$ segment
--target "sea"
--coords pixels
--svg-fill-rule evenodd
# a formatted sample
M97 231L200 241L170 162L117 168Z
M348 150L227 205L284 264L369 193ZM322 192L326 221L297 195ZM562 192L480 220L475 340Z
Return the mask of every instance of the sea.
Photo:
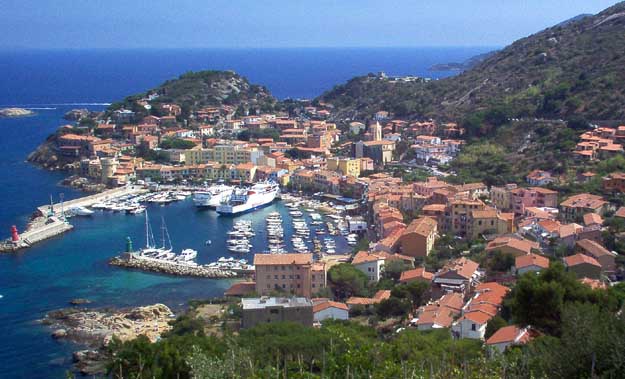
M457 73L453 72L430 72L427 68L438 63L461 62L471 57L495 49L491 47L459 48L344 48L267 49L69 50L10 50L0 52L0 107L24 107L34 110L35 116L20 118L0 118L0 238L8 237L10 226L15 225L22 231L37 205L81 196L81 192L59 185L64 173L47 171L26 163L26 156L60 126L67 123L63 118L64 113L75 108L102 110L108 104L131 94L142 92L187 71L206 70L233 70L247 77L251 82L264 85L278 98L313 98L355 76L384 71L387 75L412 75L440 79ZM71 368L71 352L81 348L67 342L52 340L49 329L38 322L49 311L66 307L75 298L90 299L92 307L116 306L121 307L162 303L179 310L191 299L203 299L222 295L231 284L230 280L190 279L126 270L107 266L107 260L122 251L127 235L139 246L144 239L144 217L99 212L92 217L72 219L74 230L16 253L0 255L0 378L63 378ZM188 200L165 206L149 206L149 214L157 231L162 217L166 221L175 251L190 247L198 251L198 262L206 263L228 255L225 249L225 233L232 228L233 218L219 217L212 211L199 211ZM256 229L264 231L264 219L269 212L278 211L284 215L286 234L291 233L288 211L278 202L269 207L241 217L252 221ZM265 239L261 232L253 241L255 252L264 250ZM205 240L214 242L207 247Z

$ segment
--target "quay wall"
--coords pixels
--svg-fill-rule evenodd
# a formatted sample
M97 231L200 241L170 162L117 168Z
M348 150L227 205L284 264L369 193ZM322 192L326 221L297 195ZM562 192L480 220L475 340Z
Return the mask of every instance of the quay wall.
M236 272L227 270L203 267L204 266L192 266L162 261L148 259L136 258L129 256L119 256L111 259L108 264L125 268L136 269L144 271L154 272L177 276L183 276L209 278L217 279L234 278L240 276Z
M99 193L82 197L64 202L63 207L67 209L74 206L89 206L102 201L108 200L127 195L147 192L148 190L140 186L127 186L125 187L114 188ZM50 206L48 203L37 208L42 215L47 215ZM55 204L55 214L59 214L61 209L60 204Z

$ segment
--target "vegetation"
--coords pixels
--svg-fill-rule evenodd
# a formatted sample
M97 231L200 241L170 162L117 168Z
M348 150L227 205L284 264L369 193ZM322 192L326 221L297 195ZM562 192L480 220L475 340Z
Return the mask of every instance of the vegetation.
M625 26L619 13L625 10L625 4L620 3L596 15L558 25L517 41L505 48L491 55L470 69L455 77L429 82L395 82L372 75L355 78L323 94L319 99L334 104L340 117L369 116L380 110L392 111L397 117L452 119L459 120L474 112L473 125L486 129L480 130L469 128L471 133L483 134L507 117L521 118L534 117L558 119L579 116L592 120L619 119L625 117L625 73L621 68L625 62L625 46L619 41Z
M328 281L337 299L344 300L352 296L359 296L363 297L368 295L368 279L366 275L351 264L343 263L332 266L328 271Z
M254 130L247 129L239 133L237 137L240 140L249 141L254 139L265 138L270 138L276 141L280 138L280 133L277 129L271 128L264 129L252 129Z
M159 147L163 149L179 149L183 150L192 148L197 145L194 142L178 138L166 138L161 141Z

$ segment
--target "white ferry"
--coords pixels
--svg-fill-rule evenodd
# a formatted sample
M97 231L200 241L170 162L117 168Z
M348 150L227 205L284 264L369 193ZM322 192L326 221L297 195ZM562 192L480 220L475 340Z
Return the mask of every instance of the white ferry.
M229 186L222 184L212 186L204 190L196 191L193 195L193 201L196 207L208 207L215 208L227 199L233 192L233 188Z
M273 202L279 193L279 185L273 182L262 182L256 184L249 188L241 188L235 189L228 199L217 207L217 212L223 215L235 215L251 211L267 205Z

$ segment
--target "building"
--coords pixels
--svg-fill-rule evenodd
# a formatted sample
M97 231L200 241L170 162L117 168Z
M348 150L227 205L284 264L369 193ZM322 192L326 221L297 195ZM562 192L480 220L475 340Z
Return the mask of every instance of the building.
M502 353L511 346L525 344L529 342L539 334L529 327L522 328L516 325L510 325L498 329L485 343L488 347L499 353Z
M354 309L354 307L361 307L365 309L371 309L374 305L390 298L391 294L391 290L378 290L372 298L356 297L351 297L345 302L350 310Z
M415 281L421 281L425 282L429 284L433 280L434 274L427 271L423 267L419 267L414 269L401 272L400 279L399 278L400 283L409 283Z
M614 193L621 193L625 192L625 173L612 173L602 179L602 184L604 191Z
M500 213L496 208L486 207L484 209L478 210L474 210L470 213L470 217L468 221L467 237L471 239L476 239L482 236L492 234L498 235L501 234L510 233L514 231L514 213Z
M599 262L601 266L604 273L613 273L616 269L615 258L617 255L616 253L608 250L603 246L599 243L593 240L587 239L582 239L577 241L575 246L575 250L577 253L581 253L593 258Z
M259 324L282 322L288 321L298 323L307 326L313 326L313 304L309 299L301 297L284 298L278 297L262 297L258 298L245 298L241 300L242 308L242 319L241 328L251 328Z
M573 272L577 275L578 278L582 278L599 279L601 275L602 268L600 263L596 259L591 257L584 254L579 253L574 255L563 258L564 263L568 271Z
M478 282L481 275L478 271L479 264L469 259L463 257L450 261L434 275L432 289L434 297L439 297L448 292L455 292L467 295Z
M495 186L490 187L490 198L491 202L497 209L505 211L512 209L512 203L511 199L512 195L511 191L517 188L517 184L507 184L501 187Z
M526 180L530 185L537 186L543 186L551 183L557 180L553 177L552 177L551 173L546 171L540 170L535 170L531 172L526 176Z
M367 142L360 141L354 144L354 157L358 158L367 157L372 159L376 165L383 165L389 162L393 159L393 153L395 149L395 143L391 141L380 140L378 141L365 141Z
M516 257L526 255L539 250L541 246L536 242L530 241L518 236L513 235L509 236L501 236L496 238L488 243L485 250L488 252L500 251L505 254L510 254Z
M398 241L399 250L402 254L414 257L425 257L429 255L433 248L437 235L437 222L433 219L429 217L422 217L412 221L405 229Z
M328 158L326 161L328 170L337 171L341 173L342 175L347 176L360 177L360 169L361 163L360 159L344 158L340 158L336 157L334 158Z
M437 300L419 308L415 313L415 318L411 320L410 324L416 326L418 330L423 331L444 328L451 328L454 318L460 315L463 304L463 298L461 294L455 293L449 293Z
M320 301L314 301L313 310L313 318L315 323L321 322L327 319L344 320L349 320L349 310L348 306L344 303L336 302L325 299Z
M484 339L487 324L499 311L504 298L511 289L494 282L479 284L475 290L475 294L465 305L462 311L462 315L452 326L452 332L456 338L461 338Z
M549 259L543 256L536 254L530 253L530 254L518 256L515 259L515 263L514 270L517 275L521 275L530 272L536 272L540 271L549 267Z
M313 264L312 258L312 254L255 254L254 259L254 263L256 270L256 292L260 295L268 295L275 291L280 291L310 298L313 294L326 286L326 278L325 265L318 263Z
M587 193L583 193L572 196L560 203L561 216L564 220L573 221L581 220L586 213L596 213L602 217L607 209L608 203L600 196Z
M385 261L385 256L381 254L371 253L364 251L359 251L352 260L351 264L366 275L370 282L377 282L380 280L383 268Z
M527 208L531 207L544 208L542 207L553 208L557 207L558 193L559 192L539 187L531 187L529 188L517 188L510 190L511 198L511 205L512 209L516 215L523 215Z

